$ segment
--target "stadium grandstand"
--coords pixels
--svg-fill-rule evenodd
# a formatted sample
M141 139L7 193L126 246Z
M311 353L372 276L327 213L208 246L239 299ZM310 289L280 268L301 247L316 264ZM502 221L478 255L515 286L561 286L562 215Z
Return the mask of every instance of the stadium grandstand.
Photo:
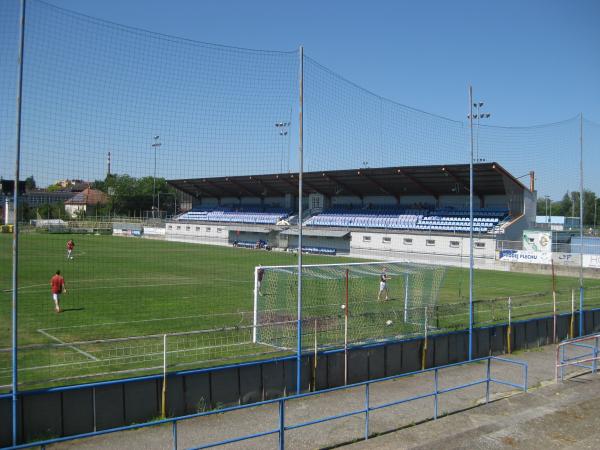
M469 234L469 166L465 164L382 168L310 172L303 174L303 250L310 253L362 255L372 251L418 256L436 254L452 256L465 256L468 246L462 242ZM166 224L166 239L171 240L248 247L262 246L280 250L293 250L297 245L298 228L297 199L298 173L280 173L264 175L168 180L170 185L193 198L190 210L175 217ZM498 163L475 164L474 223L476 256L494 258L495 242L497 236L504 240L520 240L523 230L535 222L536 195L532 184L529 189Z

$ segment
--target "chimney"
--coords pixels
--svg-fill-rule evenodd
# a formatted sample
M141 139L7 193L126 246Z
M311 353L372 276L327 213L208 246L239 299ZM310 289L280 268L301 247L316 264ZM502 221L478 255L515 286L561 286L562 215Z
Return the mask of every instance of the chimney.
M529 176L530 174L530 191L533 192L534 192L535 188L535 173L534 171L530 171Z

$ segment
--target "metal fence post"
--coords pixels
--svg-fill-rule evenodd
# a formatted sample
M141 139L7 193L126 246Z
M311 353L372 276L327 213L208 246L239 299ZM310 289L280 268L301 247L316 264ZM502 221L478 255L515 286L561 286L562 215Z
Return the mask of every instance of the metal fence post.
M594 348L593 357L594 357L592 365L592 373L596 374L597 368L598 348L598 337L597 335L594 339Z
M434 395L434 419L438 419L438 371L437 367L434 371L434 386L435 390Z
M172 423L172 429L173 445L173 449L176 450L177 450L177 440L178 442L177 435L177 423L178 422L174 421Z
M512 314L512 310L511 297L508 297L508 317L507 338L507 349L509 354L513 353L512 352L512 330L511 326Z
M279 400L279 450L285 450L285 408L284 399Z
M486 378L486 404L489 403L490 386L490 382L491 376L490 378L491 372L491 358L488 357L487 361Z
M566 345L563 345L561 349L561 353L560 364L561 364L560 371L560 376L562 382L564 379L564 369L562 365L565 360L566 354Z
M365 385L365 440L368 440L369 432L369 415L370 401L369 388L370 384L368 383L366 384Z

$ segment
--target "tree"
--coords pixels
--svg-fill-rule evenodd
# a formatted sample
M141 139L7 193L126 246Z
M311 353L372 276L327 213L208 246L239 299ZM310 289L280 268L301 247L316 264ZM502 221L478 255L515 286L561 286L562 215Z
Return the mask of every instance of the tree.
M566 217L571 215L572 211L572 200L570 195L568 191L567 193L565 193L562 199L558 204L557 216L558 215L564 216Z
M153 189L155 181L153 177L147 177L137 178L124 174L120 175L116 174L110 174L103 180L96 180L92 185L93 188L101 190L109 196L109 209L113 214L120 215L130 215L136 211L148 211L152 209L153 203ZM156 178L156 195L154 199L154 205L158 205L158 195L160 192L160 209L170 212L174 211L175 196L176 190L168 185L164 178Z
M33 175L32 175L25 179L25 187L26 191L36 190L36 183L34 178Z

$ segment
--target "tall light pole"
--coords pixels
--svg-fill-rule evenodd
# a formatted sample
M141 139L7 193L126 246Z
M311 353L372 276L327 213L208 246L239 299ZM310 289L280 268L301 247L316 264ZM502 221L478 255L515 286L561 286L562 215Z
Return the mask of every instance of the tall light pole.
M291 120L287 122L277 122L276 121L275 126L277 129L279 136L283 139L287 137L289 133L289 128L291 124ZM288 139L287 163L288 173L289 171L289 144L290 140ZM280 171L283 172L283 160L280 167Z
M548 206L549 196L547 195L546 194L545 199L546 215L547 219L547 223L549 227L550 228L551 228L550 223L550 216L548 214Z
M155 142L151 145L154 149L154 168L153 183L152 206L152 217L154 218L155 213L156 209L155 205L156 189L156 171L157 163L156 165L157 159L157 149L162 145L159 141L160 137L161 136L157 135L153 137L154 141Z
M480 123L480 119L489 119L491 115L490 113L481 112L481 108L484 106L484 102L476 102L472 104L476 110L476 114L472 117L477 120L477 124L476 147L476 151L475 162L483 162L483 157L480 161L479 154L479 145Z
M600 200L600 198L595 198L594 207L594 213L593 226L593 230L594 234L596 234L596 230L597 212L597 208L598 200Z
M474 177L473 169L474 155L473 124L474 115L473 112L473 91L472 86L469 86L469 98L470 112L468 116L470 132L470 150L469 173L469 215L470 219L469 234L469 332L468 355L468 359L472 360L473 332L473 287L474 277L473 232L474 219L473 214L473 199Z

